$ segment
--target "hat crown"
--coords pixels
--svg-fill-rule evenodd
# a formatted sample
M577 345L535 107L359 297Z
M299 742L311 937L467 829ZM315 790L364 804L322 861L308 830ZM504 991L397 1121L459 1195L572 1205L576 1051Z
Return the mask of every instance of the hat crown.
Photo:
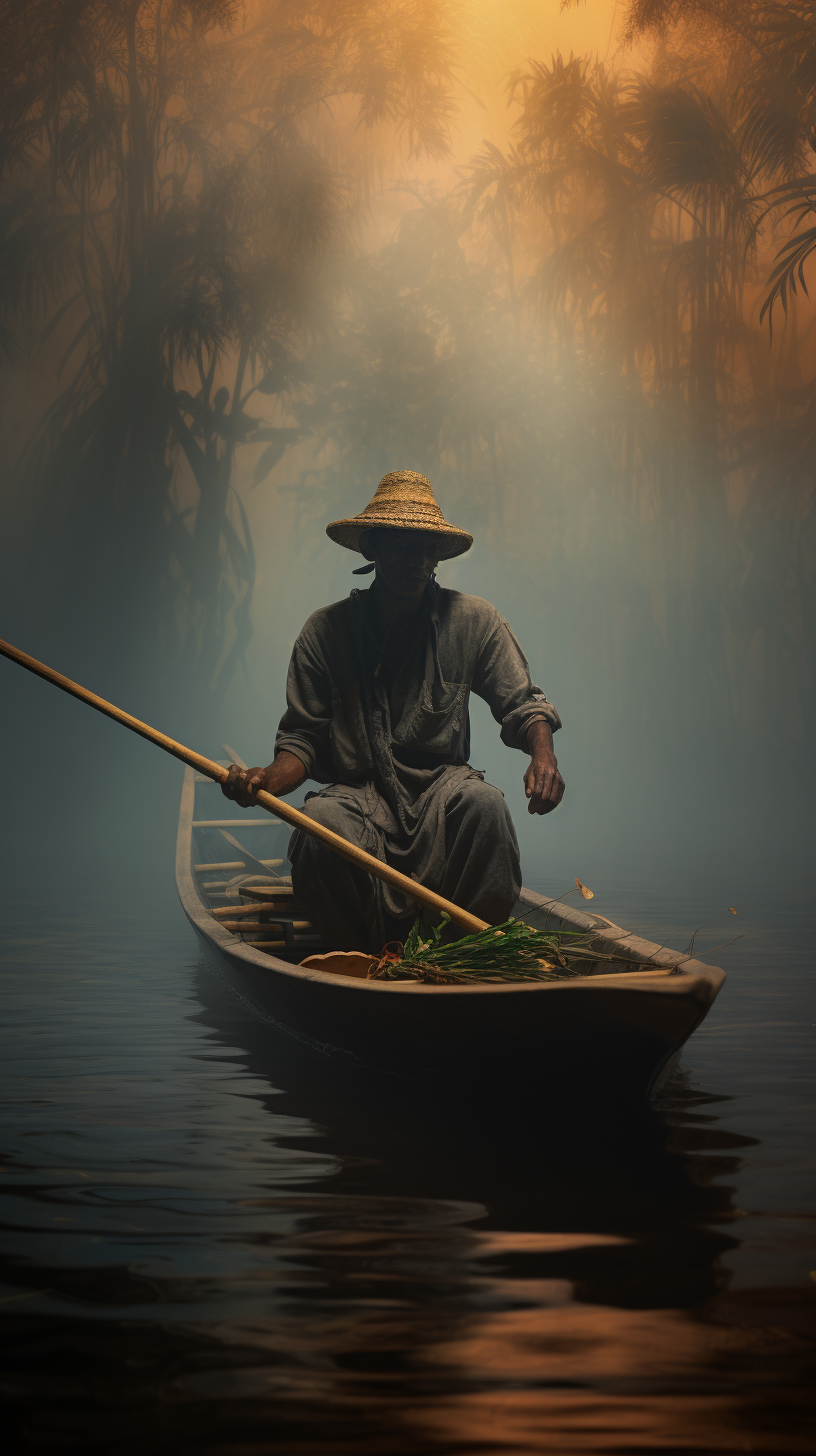
M410 517L412 522L419 517L424 525L425 518L429 520L428 530L433 522L444 522L443 514L435 498L430 481L423 474L408 470L390 472L381 479L372 499L362 512L362 516L393 517L396 523L406 521ZM417 528L422 529L418 520Z

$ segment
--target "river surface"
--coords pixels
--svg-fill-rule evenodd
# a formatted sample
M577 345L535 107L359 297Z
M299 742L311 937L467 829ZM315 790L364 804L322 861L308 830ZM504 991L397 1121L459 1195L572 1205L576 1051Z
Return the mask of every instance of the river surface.
M1 1301L6 1450L138 1453L474 1453L813 1452L815 1445L816 1251L813 884L807 875L743 884L739 923L722 914L733 889L693 866L672 883L609 860L593 908L650 937L683 949L696 925L711 920L698 953L742 931L744 938L710 956L729 971L725 988L656 1109L622 1115L600 1087L596 1115L572 1116L568 1100L531 1106L444 1105L439 1097L350 1083L345 1073L277 1036L240 1004L203 958L171 886L171 845L115 874L116 844L69 868L70 847L11 877L5 906ZM554 888L530 873L532 888Z

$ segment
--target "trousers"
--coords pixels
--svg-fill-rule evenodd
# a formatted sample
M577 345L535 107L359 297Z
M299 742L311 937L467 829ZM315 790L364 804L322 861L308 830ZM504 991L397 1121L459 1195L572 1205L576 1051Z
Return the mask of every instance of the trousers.
M431 857L434 874L426 878L427 863L412 863L411 847L372 835L371 786L361 791L352 786L334 785L307 798L302 812L432 889L455 904L494 925L510 916L521 889L520 857L515 830L502 792L473 774L447 792L438 821L445 845L435 844ZM328 948L379 952L385 940L404 940L420 907L407 900L405 915L383 914L378 902L374 877L301 831L295 832L290 843L293 889Z

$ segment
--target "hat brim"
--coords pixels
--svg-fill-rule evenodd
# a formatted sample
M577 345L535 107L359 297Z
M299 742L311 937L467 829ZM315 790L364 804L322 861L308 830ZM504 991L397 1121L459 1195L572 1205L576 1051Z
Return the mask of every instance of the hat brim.
M436 536L440 547L439 560L451 559L468 551L474 542L472 535L443 521L424 519L420 516L413 519L396 521L392 518L379 518L373 515L351 518L330 523L326 528L326 533L333 542L360 554L360 538L364 532L374 530L410 530Z

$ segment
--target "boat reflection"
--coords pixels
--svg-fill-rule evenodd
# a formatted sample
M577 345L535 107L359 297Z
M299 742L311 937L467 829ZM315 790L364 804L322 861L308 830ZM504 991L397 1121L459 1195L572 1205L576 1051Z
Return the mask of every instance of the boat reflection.
M727 1103L676 1080L658 1108L621 1109L600 1087L590 1112L556 1099L538 1105L469 1093L446 1099L412 1085L365 1078L297 1044L245 1009L227 986L203 966L196 973L196 1060L185 1073L197 1103L185 1105L173 1169L152 1141L149 1160L115 1184L83 1177L45 1192L33 1185L31 1205L75 1230L70 1259L46 1231L31 1242L32 1258L8 1271L16 1303L2 1309L15 1450L62 1448L216 1453L352 1453L356 1456L676 1450L804 1450L779 1434L778 1401L802 1389L800 1345L726 1322L717 1314L728 1277L722 1259L739 1238L732 1183L748 1140L727 1129Z
M649 1264L648 1285L661 1304L696 1303L717 1288L716 1260L734 1241L724 1229L732 1217L732 1188L721 1180L738 1170L737 1150L755 1141L725 1130L719 1118L725 1100L690 1087L680 1073L655 1105L617 1105L610 1089L600 1085L579 1109L558 1098L537 1104L475 1092L470 1086L458 1096L394 1079L373 1077L310 1050L248 1011L214 975L203 971L196 989L202 1008L197 1018L224 1047L239 1048L246 1071L269 1086L269 1105L276 1115L306 1120L310 1132L303 1146L333 1155L335 1168L323 1186L333 1197L430 1199L468 1205L467 1225L470 1230L559 1234L575 1230L636 1240ZM632 1257L619 1251L599 1261L606 1268L627 1266L623 1281L634 1299ZM587 1278L597 1262L597 1255L589 1254Z
M195 1380L197 1393L259 1403L275 1419L293 1420L312 1441L332 1412L331 1448L365 1451L611 1451L671 1448L740 1450L748 1419L746 1397L734 1389L762 1363L743 1336L708 1317L727 1281L721 1255L737 1245L732 1185L741 1150L755 1140L730 1132L722 1121L723 1101L676 1079L657 1107L620 1111L600 1088L592 1116L558 1103L521 1106L468 1096L443 1103L435 1093L364 1077L308 1051L249 1014L208 971L198 983L202 1021L217 1044L236 1049L249 1074L267 1083L269 1109L311 1131L290 1144L331 1154L333 1164L309 1195L270 1189L269 1205L284 1197L299 1210L288 1248L292 1276L275 1319L251 1332L254 1357L213 1380L214 1371Z

